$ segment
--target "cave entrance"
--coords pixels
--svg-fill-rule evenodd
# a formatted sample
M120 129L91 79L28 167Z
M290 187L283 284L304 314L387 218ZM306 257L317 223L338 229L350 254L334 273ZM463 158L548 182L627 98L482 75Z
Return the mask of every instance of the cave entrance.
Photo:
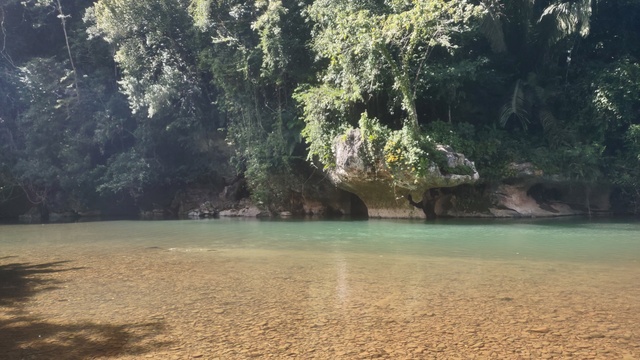
M356 195L350 192L350 214L351 218L356 219L368 219L368 209L364 202Z
M533 198L536 202L540 204L552 202L557 202L562 201L563 194L560 188L548 187L541 183L537 183L529 188L527 192L527 195Z

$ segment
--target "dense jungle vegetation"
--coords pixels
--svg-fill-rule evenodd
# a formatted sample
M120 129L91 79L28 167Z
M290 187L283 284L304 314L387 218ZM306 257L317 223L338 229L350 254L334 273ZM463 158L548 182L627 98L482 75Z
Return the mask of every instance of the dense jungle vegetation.
M475 162L483 181L507 178L509 162L531 162L548 174L586 183L609 183L618 186L630 202L640 201L640 2L631 0L96 0L0 0L0 203L25 195L32 204L71 203L76 210L129 206L150 206L153 199L193 184L221 186L221 174L242 173L255 201L274 208L282 207L290 193L304 181L312 167L332 167L331 142L351 127L360 127L372 145L381 148L388 166L408 166L419 172L432 161L433 145L445 142Z

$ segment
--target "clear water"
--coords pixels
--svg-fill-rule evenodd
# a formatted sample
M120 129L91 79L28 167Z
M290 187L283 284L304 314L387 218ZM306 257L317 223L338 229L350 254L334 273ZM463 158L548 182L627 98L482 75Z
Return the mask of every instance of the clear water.
M338 251L356 253L408 255L426 257L441 257L507 260L523 259L548 261L591 262L640 264L640 221L600 219L594 220L581 219L485 220L448 220L437 222L405 221L325 221L212 219L200 221L121 221L36 225L0 225L0 249L13 246L26 247L74 245L82 247L93 246L97 249L112 246L129 246L135 248L154 247L184 249L238 249L291 250L317 253Z
M381 358L396 359L502 358L509 359L640 359L640 220L607 219L455 220L431 222L413 221L323 221L214 219L199 221L121 221L36 225L0 225L0 358L15 359L31 358L72 359L88 358L137 359L144 357L168 359L199 358L215 359L278 358L355 359ZM72 337L84 340L70 343Z

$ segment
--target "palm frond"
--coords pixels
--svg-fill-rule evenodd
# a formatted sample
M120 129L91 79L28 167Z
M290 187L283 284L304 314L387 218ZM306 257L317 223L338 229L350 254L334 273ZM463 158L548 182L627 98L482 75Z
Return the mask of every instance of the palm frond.
M525 98L520 79L518 80L515 85L513 93L509 102L505 103L500 110L499 122L502 127L506 126L510 119L515 118L520 121L521 126L526 130L530 122L528 113L525 108Z
M480 30L488 41L494 53L501 53L507 50L503 29L503 25L501 20L500 5L496 0L483 0L482 5L486 11L485 15L480 25Z
M592 13L592 4L594 0L581 0L569 2L557 2L552 4L545 8L538 21L539 24L544 22L552 25L550 40L551 45L570 35L577 33L584 37L588 36L590 29L590 20Z
M544 108L539 111L539 119L541 124L543 128L544 134L551 148L558 148L569 143L569 138L566 130L561 127L559 122L550 110Z

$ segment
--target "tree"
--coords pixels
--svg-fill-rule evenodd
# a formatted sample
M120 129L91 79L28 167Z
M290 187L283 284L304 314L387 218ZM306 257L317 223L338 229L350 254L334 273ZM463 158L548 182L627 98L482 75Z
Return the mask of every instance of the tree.
M161 117L164 112L180 112L184 120L196 120L199 111L198 106L202 92L195 66L196 47L187 10L188 0L150 0L133 2L118 0L99 0L86 13L85 20L93 25L88 29L90 36L103 38L115 48L115 60L122 71L122 78L119 82L123 93L128 97L131 108L134 113L141 112L150 118Z
M150 0L133 2L120 0L100 0L87 10L84 19L90 25L88 32L91 37L97 37L107 41L115 53L114 59L118 66L120 91L126 96L135 121L129 132L131 139L130 146L113 155L101 169L102 182L97 188L104 194L128 194L139 199L145 189L181 186L192 181L215 176L216 169L224 167L217 149L212 144L218 136L216 129L222 125L214 99L216 90L208 84L208 75L198 71L198 58L201 44L188 11L189 0Z
M579 39L587 37L590 32L593 0L566 1L528 0L509 2L502 2L495 0L485 2L488 11L482 28L492 46L493 52L506 52L514 59L513 63L517 64L515 83L512 87L508 101L500 108L499 121L503 127L512 119L518 120L522 128L527 129L533 117L539 121L547 135L552 136L549 140L552 145L558 145L558 141L563 135L557 120L546 99L556 96L554 87L558 87L559 65L566 73L571 65L571 54Z
M63 22L63 27L60 32L64 34L68 59L72 65L72 70L65 69L65 62L59 62L53 57L46 58L30 57L29 49L22 50L16 45L34 35L28 31L21 32L16 29L20 24L15 22L5 23L5 17L9 14L15 16L21 12L26 16L32 15L45 25L51 21L44 10L47 6L56 6L62 16L62 6L60 2L39 1L18 3L12 2L2 7L1 25L3 37L2 48L3 72L14 88L6 87L9 91L4 98L12 104L6 107L8 113L2 116L2 132L7 141L4 149L4 180L10 182L12 186L21 188L32 203L41 205L45 210L53 192L61 189L61 181L79 173L65 172L62 158L71 156L74 140L69 137L82 135L72 130L77 123L71 125L68 121L78 109L78 78L71 54L71 45L65 23L67 17L59 17ZM58 49L55 44L46 50L55 56Z
M483 8L464 1L390 1L386 2L364 1L323 0L314 2L308 9L308 17L314 24L312 47L325 68L319 77L319 85L301 88L297 97L303 106L306 125L303 133L310 145L311 155L318 155L325 164L331 163L330 147L334 137L344 128L355 124L364 112L376 113L390 124L399 123L409 127L414 135L419 133L421 120L416 104L417 100L424 101L428 90L434 91L432 86L443 77L464 67L475 68L467 61L447 62L474 28L475 21L484 13ZM371 107L372 99L387 98L390 102L386 109L381 111ZM446 93L456 90L449 88Z
M15 74L6 66L3 60L0 64L0 204L10 199L14 196L16 185L12 175L12 170L15 163L15 159L12 155L16 150L15 127L13 121L22 106L19 91L19 82Z
M295 103L290 99L294 89L311 74L309 55L305 46L310 30L301 15L304 2L288 0L278 0L247 2L243 1L216 2L202 0L192 2L191 12L197 27L211 42L203 48L200 57L201 70L208 73L219 91L217 103L228 124L228 139L235 147L235 162L239 170L245 174L254 199L276 211L280 208L288 208L293 189L299 186L299 176L295 175L302 165L298 160L301 124L297 117Z

